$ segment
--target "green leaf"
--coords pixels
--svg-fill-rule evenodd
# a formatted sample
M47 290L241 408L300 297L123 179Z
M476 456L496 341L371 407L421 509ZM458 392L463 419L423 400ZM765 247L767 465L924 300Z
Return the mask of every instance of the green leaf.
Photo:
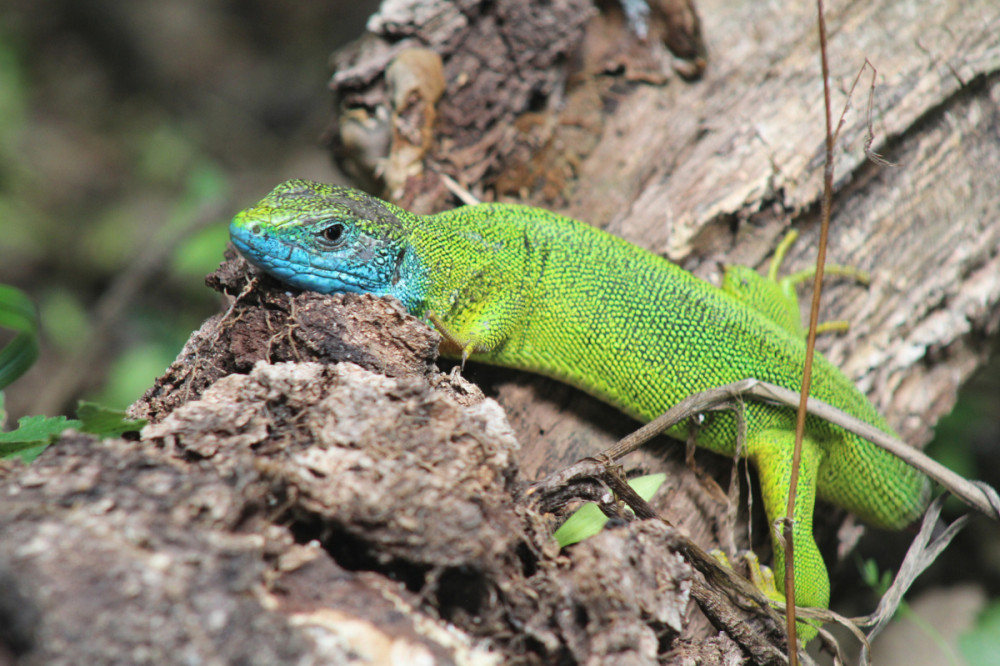
M61 415L56 417L36 416L23 417L19 420L17 429L9 432L0 433L0 458L20 457L26 462L30 462L63 431L69 428L80 428L82 422L75 420L70 420Z
M608 519L595 503L587 503L570 516L556 531L554 536L561 548L579 542L596 534L602 530Z
M595 503L587 503L566 520L554 535L561 548L581 541L598 533L602 530L608 519ZM648 501L665 481L666 475L661 473L637 477L628 483L643 499Z
M132 420L127 418L125 411L111 409L92 402L80 401L77 410L77 415L82 423L79 427L81 431L97 435L103 438L108 437L119 437L126 432L138 431L148 423L145 419Z
M9 455L0 455L0 458L10 458L19 457L24 463L29 464L33 461L49 446L49 442L42 444L35 444L25 443L22 448L18 447Z
M10 384L23 374L34 362L38 354L38 318L33 303L22 291L6 285L0 285L0 327L11 329L18 332L14 339L0 350L0 390Z
M78 420L71 420L63 416L50 417L42 416L31 416L20 418L17 429L10 432L0 432L0 458L20 457L26 462L30 462L36 457L65 430L70 428L96 435L101 438L118 437L126 432L137 431L147 424L145 419L134 420L126 418L125 412L107 408L97 404L81 401L77 408Z

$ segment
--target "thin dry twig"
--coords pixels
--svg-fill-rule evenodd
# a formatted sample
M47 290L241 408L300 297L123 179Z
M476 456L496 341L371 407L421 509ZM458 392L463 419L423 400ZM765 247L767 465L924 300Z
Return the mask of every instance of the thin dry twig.
M825 135L825 157L823 191L821 202L821 223L807 336L806 350L802 375L802 384L798 403L792 466L785 517L782 522L785 554L784 589L786 599L790 600L787 616L788 658L791 666L798 666L798 656L796 630L794 549L794 513L804 434L818 321L832 205L835 139L832 124L831 99L829 84L829 68L827 56L827 37L823 1L817 0L818 24L824 105Z
M1000 496L995 489L983 482L967 480L911 446L819 399L810 396L807 402L807 412L857 435L897 456L935 481L972 508L995 520L1000 521ZM746 379L689 396L669 409L662 415L623 438L600 455L612 461L617 461L675 425L689 418L700 419L702 413L732 408L735 399L742 397L796 408L800 394L782 387L755 379ZM539 483L547 482L554 475Z

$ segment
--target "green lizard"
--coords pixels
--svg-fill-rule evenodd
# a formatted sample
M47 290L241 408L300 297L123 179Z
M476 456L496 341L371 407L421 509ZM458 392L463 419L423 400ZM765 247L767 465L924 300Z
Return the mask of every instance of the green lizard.
M574 385L642 421L651 420L688 395L750 377L799 391L806 347L798 323L778 301L781 291L752 270L734 266L720 290L658 256L586 224L541 209L507 204L480 204L422 217L353 189L295 180L281 184L257 205L238 214L229 228L233 243L248 261L294 287L321 292L364 292L395 297L415 316L434 323L446 339L442 350L454 356L540 373ZM825 421L809 417L804 440L793 531L797 605L827 607L829 599L829 577L813 537L812 522L815 497L840 505L873 525L901 529L922 514L930 491L927 479L891 454ZM771 522L785 514L795 428L795 410L750 401L746 406L746 438L743 453L758 469L765 509ZM816 356L811 395L891 434L888 424L859 390L825 358ZM698 427L696 439L700 446L731 457L736 445L736 424L731 414L718 414ZM774 567L784 567L784 549L774 544ZM683 438L688 431L684 423L672 432ZM815 634L815 629L804 627L803 641Z

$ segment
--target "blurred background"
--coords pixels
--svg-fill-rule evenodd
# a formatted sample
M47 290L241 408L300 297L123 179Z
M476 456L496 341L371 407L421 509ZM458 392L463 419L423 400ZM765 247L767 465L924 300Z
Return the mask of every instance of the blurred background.
M88 0L4 0L0 14L0 282L25 290L38 306L43 327L41 356L31 371L5 391L10 424L23 414L70 414L81 396L120 409L134 401L171 362L191 332L220 307L219 296L204 286L202 278L219 264L227 239L227 222L237 210L256 201L280 181L296 176L331 182L340 179L321 140L331 117L327 55L360 34L378 2L311 0L289 3L276 0Z
M221 298L202 283L222 259L230 217L287 178L302 177L329 182L341 181L322 139L332 119L327 58L332 51L360 35L378 3L372 0L170 0L5 0L0 13L0 282L27 291L39 309L43 328L41 357L29 373L5 390L9 427L25 414L71 414L80 397L123 409L139 397L172 361L192 331L222 306ZM983 654L1000 654L1000 604L986 602L1000 594L1000 547L996 526L979 519L947 552L952 564L934 567L921 582L925 598L938 586L957 591L959 609L933 596L930 602L948 618L970 620L982 613ZM1000 484L1000 365L994 360L968 387L955 413L939 428L933 454L964 474ZM934 655L931 662L907 656L893 663L961 663L954 650L928 650L908 635L885 651L900 657L909 649ZM862 545L863 558L905 547L910 534L889 545L882 532ZM834 574L857 583L858 569L849 562ZM871 610L868 597L857 612Z

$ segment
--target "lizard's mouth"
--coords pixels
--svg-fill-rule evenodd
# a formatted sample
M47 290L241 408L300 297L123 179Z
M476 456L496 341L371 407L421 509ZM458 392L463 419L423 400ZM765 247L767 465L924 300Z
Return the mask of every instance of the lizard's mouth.
M281 281L298 288L323 293L349 292L374 293L378 291L376 283L367 277L338 267L331 267L329 263L330 255L321 257L296 243L262 232L259 226L252 229L245 226L238 226L234 223L230 227L230 238L237 251L251 264ZM321 264L316 259L325 259Z

